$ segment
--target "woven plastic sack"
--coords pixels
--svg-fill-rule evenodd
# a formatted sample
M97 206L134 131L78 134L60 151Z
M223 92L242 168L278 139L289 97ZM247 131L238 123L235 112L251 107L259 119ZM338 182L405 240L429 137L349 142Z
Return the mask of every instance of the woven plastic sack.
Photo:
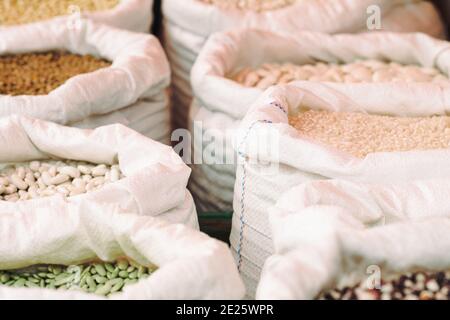
M444 28L438 12L431 3L423 1L354 0L332 0L298 1L291 5L277 10L258 12L247 10L228 10L196 0L164 0L163 5L164 44L173 70L172 115L173 124L177 127L187 128L190 104L193 96L189 79L192 66L209 37L217 32L227 31L231 29L243 29L254 28L285 35L296 34L300 31L312 31L330 33L356 33L369 31L367 24L370 17L368 9L378 7L381 19L381 30L385 31L408 32L423 32L432 36L444 38ZM226 62L233 62L228 58Z
M40 160L56 159L82 161L101 164L118 164L125 178L106 184L100 189L68 198L58 195L18 202L0 201L0 214L17 211L33 212L37 206L50 207L69 207L70 203L82 203L86 201L97 203L112 203L118 205L122 210L142 215L160 216L171 222L185 224L198 229L196 210L191 196L186 188L190 170L170 147L163 145L121 125L112 125L90 130L66 127L52 123L25 117L12 116L0 119L0 144L5 152L0 155L0 163L4 164ZM60 214L64 214L64 210L60 208Z
M395 61L404 64L417 64L427 66L435 66L446 74L449 61L447 50L450 46L448 42L437 40L422 34L369 33L354 35L327 35L319 33L299 32L286 36L255 30L244 30L216 34L211 37L200 54L192 70L192 85L195 97L191 107L190 121L191 131L200 149L205 150L212 142L203 138L209 132L214 132L215 144L226 147L224 152L216 155L216 163L224 163L226 154L230 159L235 152L233 145L233 134L249 107L264 91L258 88L249 88L228 78L244 67L256 68L265 63L278 63L309 64L317 61L350 63L358 59L383 59ZM338 94L328 88L335 89L349 97L349 102L363 105L367 111L376 111L380 103L380 96L396 96L395 102L388 101L390 108L387 113L408 108L411 104L423 104L424 111L430 106L442 104L441 86L437 84L411 83L331 83L310 81L301 85L316 93L321 100L329 96L330 100L338 98ZM211 198L209 199L193 190L195 197L200 198L199 205L212 211L217 207L223 211L230 211L232 207L232 198L228 193L234 189L234 165L211 165L204 163L195 169L192 176L192 182L201 187L210 190ZM437 93L429 98L429 92ZM217 198L221 198L221 203L217 203Z
M138 215L128 212L124 212L116 206L86 202L64 206L38 206L36 211L14 210L0 215L0 224L2 243L0 247L0 270L22 268L39 264L52 264L73 265L96 261L114 261L120 258L128 258L144 266L155 265L159 268L147 278L143 279L132 285L125 286L122 292L111 295L110 299L132 300L165 299L241 299L244 294L244 288L227 245L204 234L180 224L170 224L159 218ZM0 287L0 299L104 299L99 296L74 289L68 291L60 290Z
M153 0L120 0L119 4L113 8L107 10L91 12L78 12L76 7L72 8L67 8L67 15L52 18L47 21L61 21L69 25L76 25L80 19L85 18L99 23L106 24L110 26L131 31L149 33L153 19ZM0 28L3 28L0 24Z
M450 261L445 253L450 248L450 239L447 231L450 225L446 203L449 195L448 185L443 181L418 181L408 184L372 187L341 182L332 182L314 183L315 192L305 185L294 188L284 195L280 201L270 212L270 219L273 233L274 254L266 260L256 295L258 299L314 299L322 292L338 287L355 285L359 282L367 280L369 267L377 265L385 279L402 273L421 271L447 271L450 267ZM325 194L328 190L333 192L337 186L343 187L343 194L339 196L335 193L338 206L317 205L308 206L302 201L298 201L299 197L306 198L313 194L320 194L327 198ZM348 203L343 198L357 190L358 196L352 193ZM357 208L348 209L357 197ZM290 209L285 211L287 201L291 202ZM365 209L361 206L371 203ZM300 203L298 210L293 208Z
M380 84L379 88L386 87L384 91L380 89L376 100L376 89L370 90L370 85L362 84L352 90L332 84L318 84L303 82L296 82L289 85L274 87L266 92L253 106L241 124L240 137L238 150L241 162L238 166L235 188L233 226L230 238L241 272L251 278L247 283L250 292L255 289L261 266L272 250L267 208L275 204L281 193L298 184L321 179L341 179L358 182L375 183L407 182L412 180L450 177L450 171L447 164L450 159L450 149L419 151L373 153L363 158L357 158L302 136L288 124L288 115L304 108L338 111L365 112L372 114L388 114L398 116L419 116L444 115L448 113L447 90L442 87L425 84L421 86L413 83L393 85L391 90L386 84ZM447 52L446 51L434 63L445 64ZM255 148L255 143L263 143L264 148ZM261 136L269 138L263 141L258 140Z
M168 62L160 43L154 36L115 29L104 25L100 25L86 20L80 20L77 27L69 28L64 21L58 20L0 29L0 54L8 54L49 51L59 49L82 55L89 54L101 57L113 62L112 66L100 69L90 73L78 75L70 79L47 95L33 96L14 96L0 95L0 116L19 114L56 122L61 124L86 128L93 128L107 124L118 123L124 124L152 138L167 143L170 128L168 102L166 90L170 82L170 71Z

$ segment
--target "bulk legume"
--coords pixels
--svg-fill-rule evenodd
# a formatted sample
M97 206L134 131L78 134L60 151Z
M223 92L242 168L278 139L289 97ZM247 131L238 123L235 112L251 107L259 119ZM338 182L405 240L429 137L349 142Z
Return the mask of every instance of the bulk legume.
M34 22L48 19L54 17L64 15L70 15L79 12L88 12L106 10L115 7L119 2L119 0L25 0L2 0L0 3L0 25L14 25Z
M225 9L236 9L256 11L260 12L263 11L267 11L279 9L287 6L291 5L298 0L198 0L207 4L211 4L219 7Z
M0 200L3 200L12 202L21 201L60 194L67 197L74 196L96 190L100 188L105 184L116 181L124 177L118 165L92 164L84 162L74 161L33 161L28 163L10 164L0 171Z
M108 67L112 63L87 55L82 56L65 52L54 51L56 52L36 53L31 53L0 56L0 94L11 95L40 95L47 94L61 85L72 77L80 74L92 72L101 68Z
M392 82L429 82L450 84L449 78L434 68L427 68L414 65L403 65L393 62L389 63L375 60L365 60L347 64L324 63L320 62L315 64L295 65L290 63L278 64L267 63L256 69L246 68L242 69L230 78L247 87L256 87L262 89L266 89L271 86L279 84L285 84L296 80L344 83L358 83L365 82L369 83Z
M318 299L329 300L450 300L450 272L440 272L436 273L426 272L419 272L417 273L409 273L397 277L389 281L381 281L379 288L373 288L374 284L369 288L368 283L364 282L352 287L346 287L342 289L335 289L320 295Z
M442 149L450 147L450 117L444 116L420 117L398 117L371 115L360 113L307 110L295 116L290 116L289 123L298 130L301 135L332 147L361 159L371 153L380 152L396 152L416 150Z
M0 284L11 287L40 288L56 289L79 290L100 295L107 296L121 291L124 286L135 283L142 279L146 278L156 270L156 266L145 267L124 259L122 259L112 263L104 262L68 266L56 265L38 265L23 269L15 270L6 270L0 271ZM126 267L131 273L123 274L119 273L119 264Z

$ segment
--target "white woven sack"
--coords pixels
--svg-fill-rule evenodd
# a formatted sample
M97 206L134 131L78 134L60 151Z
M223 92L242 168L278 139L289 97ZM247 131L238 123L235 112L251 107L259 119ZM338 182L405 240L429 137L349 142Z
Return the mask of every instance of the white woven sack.
M318 31L328 33L358 32L367 28L368 13L367 9L372 6L377 6L380 10L382 19L387 18L392 11L405 5L410 7L412 3L419 3L423 1L383 0L334 0L298 1L291 5L280 9L260 12L250 10L230 9L226 10L218 6L206 4L196 0L164 0L163 5L163 12L165 19L191 33L206 38L214 33L235 28L255 28L288 34L302 30ZM398 16L399 23L404 21L406 28L411 28L409 17L406 13L402 17ZM434 21L435 25L442 25L441 20ZM416 9L425 14L421 6ZM421 26L416 26L420 31L424 31ZM432 15L429 21L436 15Z
M236 158L233 146L234 141L234 131L239 125L238 121L232 119L223 113L210 111L205 108L198 108L195 99L192 105L189 124L192 126L189 129L194 140L194 149L192 156L194 163L192 167L192 173L189 188L193 193L200 210L208 212L231 212L233 199L236 165ZM194 161L201 159L203 163L198 163ZM205 157L206 153L211 157Z
M421 87L415 84L397 84L393 85L399 92L380 89L377 100L373 99L376 93L367 91L358 96L356 89L351 92L348 88L327 84L323 85L305 82L296 82L290 85L274 87L266 92L253 106L241 124L243 134L239 148L242 163L238 165L234 199L233 229L230 238L241 270L248 268L258 270L272 250L270 230L268 222L267 209L274 204L282 193L297 184L319 179L340 179L370 183L384 183L408 181L415 179L425 179L450 177L450 170L448 163L450 156L450 149L422 151L374 153L362 159L343 153L327 146L302 137L294 128L288 125L288 113L294 113L301 108L307 108L337 111L356 111L403 116L445 115L448 111L447 92L444 88L425 84ZM262 133L272 137L265 149L254 148L254 143ZM253 278L249 285L254 289L259 274L246 275ZM442 64L449 59L437 59ZM447 53L443 53L439 58L444 58Z
M7 116L13 114L22 114L67 125L81 125L88 123L92 127L103 125L110 120L109 124L118 122L137 129L143 133L149 132L161 121L161 116L153 121L151 115L155 113L162 114L167 127L149 138L157 138L167 132L169 124L168 102L164 92L170 83L170 71L167 59L161 46L155 36L124 31L82 20L77 28L68 28L63 21L52 21L8 28L0 30L0 54L8 54L46 51L58 49L64 49L77 54L89 54L102 57L113 62L112 66L89 73L75 76L47 95L33 96L0 96L0 116ZM147 117L145 126L139 121L142 116Z
M412 1L362 0L358 1L348 0L330 0L298 1L293 5L277 10L262 12L255 12L247 10L225 10L216 6L205 4L197 0L165 0L162 7L164 18L164 38L165 45L173 71L174 91L172 112L175 124L182 127L187 127L188 111L184 112L180 109L189 110L192 97L189 81L184 80L189 77L192 65L209 36L215 33L237 28L252 28L270 31L281 34L295 34L302 30L316 31L329 33L356 32L367 32L367 21L369 17L367 9L372 6L379 6L381 17L381 30L404 32L423 32L436 37L443 37L444 33L443 24L437 11L431 3L420 1Z
M123 210L142 215L164 216L172 222L183 223L198 229L196 212L192 198L185 188L191 171L170 147L161 144L145 137L132 130L121 125L112 125L98 128L94 130L83 130L25 117L12 116L0 119L0 145L4 151L0 156L0 163L4 164L36 160L55 159L67 159L97 163L112 164L117 162L125 178L105 185L98 190L65 199L61 196L55 196L13 203L4 201L0 201L0 214L18 210L32 212L38 205L50 207L57 205L61 206L88 201L96 203L115 203Z
M159 267L155 273L133 285L124 286L123 292L111 296L110 299L138 300L157 299L239 299L243 297L245 290L227 245L204 234L180 224L170 224L159 218L141 216L122 211L116 206L91 202L83 202L64 206L39 206L35 211L13 210L0 216L0 237L2 241L0 245L0 269L15 269L41 264L53 264L72 265L95 261L112 261L125 257L145 266L153 264ZM75 290L68 291L44 289L13 288L1 287L0 292L0 299L102 299L102 297Z
M356 35L329 35L307 32L297 32L288 37L257 30L242 30L216 34L211 37L200 54L192 71L192 84L195 96L192 106L190 122L195 121L199 122L205 130L222 131L223 139L231 140L230 131L238 127L240 120L246 113L250 105L264 92L257 88L248 88L226 77L244 67L256 67L264 63L287 62L298 64L312 63L316 60L335 62L351 62L357 59L369 58L382 58L406 64L410 63L428 66L435 64L442 72L447 73L448 55L445 50L450 47L450 43L437 40L422 34L369 33ZM437 84L373 83L357 83L353 84L309 82L302 85L316 91L318 96L323 96L319 89L331 87L343 92L355 102L375 111L380 104L379 99L380 93L397 96L397 105L390 101L391 110L400 110L414 103L424 103L424 109L433 104L441 105L440 96L441 87ZM208 183L219 187L218 178L213 176L217 170L203 163L199 168L207 176L211 176ZM439 94L429 99L427 88L431 88ZM234 154L235 150L228 143L226 153ZM199 180L198 173L194 170L192 180ZM202 206L215 206L208 199ZM231 199L227 198L226 207L231 208ZM206 148L210 141L203 141L203 148ZM224 187L233 188L228 182Z
M61 16L50 19L46 21L61 21L70 26L77 24L80 18L85 18L99 23L106 24L110 26L131 31L149 33L153 20L153 0L120 0L119 4L113 8L107 10L92 12L77 12L73 10L75 12L70 12L70 8L67 9L68 11L66 16ZM7 28L10 26L0 26L0 28Z
M432 180L417 180L409 182L395 183L377 183L371 184L354 182L343 180L318 180L301 184L290 189L281 196L274 207L270 209L270 215L285 214L294 214L311 206L337 206L343 209L346 213L369 227L384 225L399 222L405 220L413 220L431 216L450 216L450 205L447 201L450 195L448 179L434 179Z
M210 110L221 112L235 119L242 119L246 114L249 107L263 91L257 88L246 87L228 78L232 74L245 67L256 68L265 63L291 63L301 65L314 63L320 61L335 63L348 63L363 59L380 59L397 62L403 64L418 64L424 66L434 66L447 75L450 54L445 51L450 48L450 43L432 38L423 34L401 34L384 32L353 35L347 34L333 35L311 32L295 32L288 36L284 36L257 30L237 30L212 35L198 57L192 71L192 87L198 104ZM410 84L398 83L329 83L325 82L327 86L344 90L357 103L368 95L379 96L380 92L385 92L391 94L403 95L405 90L398 92L402 87L414 90L421 88L438 87L433 84L424 85L423 83ZM368 104L375 105L381 104L375 99L365 99ZM413 96L410 100L399 100L403 105L417 97ZM312 87L321 82L309 81Z
M430 181L417 183L409 188L417 191L419 187L431 192L426 194L417 193L412 196L413 200L406 199L404 190L385 189L386 197L406 202L411 205L391 216L392 212L378 212L379 217L384 215L387 220L401 218L401 222L393 223L383 226L372 226L366 229L364 223L373 222L374 216L370 217L371 213L356 215L338 206L312 206L289 212L276 208L271 214L271 221L275 251L265 263L256 295L258 299L315 299L320 292L343 286L353 285L359 282L367 280L367 271L370 266L378 266L384 278L388 279L393 276L407 272L424 271L441 271L450 269L450 260L446 254L450 248L450 238L448 231L450 224L448 213L434 203L429 207L432 198L445 208L449 194L448 183L445 187L446 191L442 192L443 182L439 182L435 185ZM446 200L439 193L446 193Z

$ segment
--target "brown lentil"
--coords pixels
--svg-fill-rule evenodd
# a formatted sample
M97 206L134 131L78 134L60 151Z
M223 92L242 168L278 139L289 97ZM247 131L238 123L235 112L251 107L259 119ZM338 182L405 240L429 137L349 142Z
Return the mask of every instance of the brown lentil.
M43 95L47 94L61 85L70 78L80 74L92 72L101 68L108 67L112 63L87 55L82 56L65 52L54 51L56 52L34 53L30 53L0 56L0 94L9 95Z
M356 286L339 289L335 289L321 294L317 299L326 300L450 300L450 272L439 272L435 273L427 272L420 272L416 273L409 273L396 277L392 280L388 281L381 280L381 284L379 288L368 288L365 282L360 283Z
M15 25L35 22L49 19L53 17L74 14L73 10L74 8L82 12L91 12L111 9L119 3L119 0L24 0L2 0L0 3L0 25Z
M297 129L301 135L332 147L356 157L363 158L371 153L380 152L397 152L417 150L444 149L450 147L450 117L444 116L420 117L398 117L363 114L364 113L338 112L308 110L295 116L291 116L289 120L290 125Z

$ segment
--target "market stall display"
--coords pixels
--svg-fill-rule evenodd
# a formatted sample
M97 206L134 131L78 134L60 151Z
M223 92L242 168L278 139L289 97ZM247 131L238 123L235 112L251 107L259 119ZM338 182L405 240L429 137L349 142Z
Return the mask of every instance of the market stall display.
M343 108L362 110L353 106L358 104L363 110L381 113L379 105L387 104L391 107L385 112L394 115L416 103L418 108L433 108L446 103L442 88L450 87L450 81L447 74L449 43L420 34L372 33L353 35L330 35L308 32L299 32L286 36L255 30L239 30L214 35L209 40L200 54L192 70L192 85L195 97L191 106L190 129L195 142L195 149L204 152L195 159L202 159L203 163L194 163L190 187L201 211L216 212L231 211L237 159L235 135L249 107L269 86L297 81L302 81L301 87L312 91L318 100L336 100L341 92L347 99ZM340 127L333 132L330 124L340 118L332 113L317 110L298 115L304 117L315 115L319 118L327 116L330 134L338 134ZM360 134L352 136L355 141L361 139L359 146L374 138L363 127L353 128L366 133L364 140ZM371 126L379 126L383 118L360 116L361 122L371 121ZM444 118L431 120L435 127L445 122ZM205 158L209 150L215 150L212 159ZM340 125L350 132L343 118ZM395 97L390 101L384 102L389 95ZM410 124L409 130L414 130L414 124ZM296 122L294 113L290 120ZM410 146L418 141L410 140ZM319 123L313 134L321 127ZM337 103L343 106L345 100ZM398 120L391 120L391 126ZM430 97L431 91L437 94Z
M149 33L153 18L152 10L153 4L153 0L29 0L25 1L9 0L0 1L0 28L34 23L51 20L56 21L64 21L68 27L76 27L80 19L84 18L115 27L132 31Z
M0 29L1 46L0 53L0 116L8 116L12 114L20 114L81 128L91 128L114 123L121 123L151 138L165 143L169 143L170 119L167 91L170 81L170 69L162 48L155 36L119 30L82 19L79 28L69 29L63 21L52 21ZM56 47L66 52L52 52Z

